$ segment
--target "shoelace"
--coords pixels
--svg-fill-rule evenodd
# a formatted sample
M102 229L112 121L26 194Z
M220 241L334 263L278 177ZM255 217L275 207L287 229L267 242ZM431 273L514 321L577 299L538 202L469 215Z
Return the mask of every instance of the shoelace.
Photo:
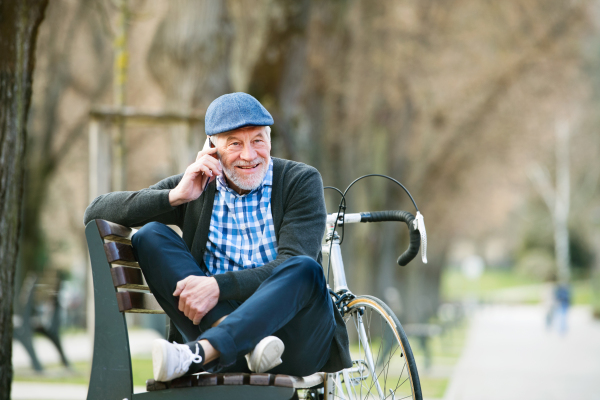
M179 354L179 363L175 369L176 373L187 372L192 362L197 363L202 363L202 356L199 355L199 343L196 343L196 352L192 353L188 346L184 344L180 344L173 342L174 345Z

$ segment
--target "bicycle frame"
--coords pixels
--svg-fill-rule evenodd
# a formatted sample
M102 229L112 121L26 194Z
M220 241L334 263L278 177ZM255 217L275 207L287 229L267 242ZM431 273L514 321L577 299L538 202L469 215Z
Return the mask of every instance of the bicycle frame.
M333 275L333 291L339 295L346 294L352 296L347 284L341 251L339 235L334 231L336 214L328 215L326 232L322 249L323 256L328 256ZM378 380L373 359L370 352L370 348L367 335L364 326L361 316L358 316L358 325L359 339L361 344L366 351L367 357L365 361L368 369L375 383L375 385L380 397L385 397ZM337 383L340 397L343 393L339 379L334 379L335 375L343 374L347 392L350 399L353 399L351 384L351 380L346 370L332 374L327 374L325 385L325 400L333 399L333 393L334 389L333 385ZM360 214L346 214L343 219L338 221L338 225L346 223L351 223L360 222L361 219ZM342 303L341 308L345 307Z
M330 214L327 218L327 227L322 248L322 255L330 257L330 263L333 275L333 291L339 294L350 291L349 290L346 279L339 238L334 229L337 214ZM361 218L360 214L346 214L342 219L338 220L337 225L360 222Z

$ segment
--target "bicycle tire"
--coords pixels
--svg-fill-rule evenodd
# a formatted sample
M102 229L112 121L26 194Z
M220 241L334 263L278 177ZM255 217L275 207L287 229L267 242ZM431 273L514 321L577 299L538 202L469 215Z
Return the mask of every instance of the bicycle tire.
M422 395L416 363L407 337L398 319L387 305L377 298L370 296L358 296L347 304L347 308L344 316L350 339L350 345L353 362L353 367L331 375L334 381L331 388L334 399L407 399L422 400ZM360 335L359 316L362 320L371 355L371 362L373 370L369 366L369 360L366 349L359 339ZM374 372L377 379L373 379L370 372ZM348 389L353 393L348 396ZM348 384L345 377L349 378Z

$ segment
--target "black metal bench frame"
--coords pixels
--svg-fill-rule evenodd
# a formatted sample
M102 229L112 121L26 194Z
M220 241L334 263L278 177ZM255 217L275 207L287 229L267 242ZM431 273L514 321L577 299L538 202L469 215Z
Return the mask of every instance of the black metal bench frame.
M177 398L182 400L201 399L205 400L220 399L264 399L283 400L297 397L296 389L322 384L323 376L318 374L304 378L282 375L260 374L202 374L179 378L171 382L156 382L151 379L147 381L147 392L134 394L130 350L125 313L164 313L151 293L144 293L139 290L149 291L132 251L130 240L133 230L104 220L93 220L87 224L85 231L91 260L93 278L95 309L95 329L93 359L87 400L128 399L148 400Z

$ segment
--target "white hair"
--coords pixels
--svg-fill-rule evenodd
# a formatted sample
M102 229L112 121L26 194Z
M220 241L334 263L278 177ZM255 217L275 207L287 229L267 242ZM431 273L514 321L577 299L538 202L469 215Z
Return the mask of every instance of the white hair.
M210 140L216 148L216 146L217 140L220 135L221 134L214 134L209 137ZM270 142L271 140L271 127L269 126L263 126L264 129L265 127L265 131Z

